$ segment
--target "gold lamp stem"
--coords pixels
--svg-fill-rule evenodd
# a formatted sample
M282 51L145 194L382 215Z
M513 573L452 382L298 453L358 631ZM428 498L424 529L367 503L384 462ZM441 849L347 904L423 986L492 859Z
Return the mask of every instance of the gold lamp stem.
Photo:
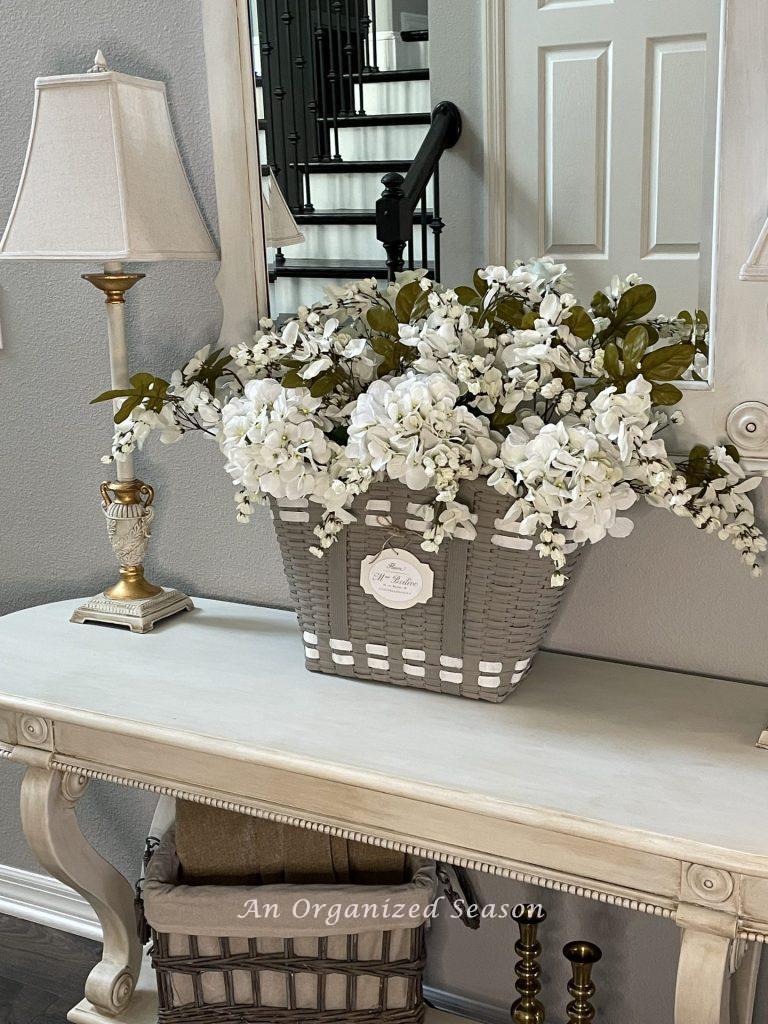
M112 388L122 390L129 387L128 355L125 333L125 293L146 275L142 274L127 274L123 272L123 265L118 262L105 263L104 273L81 275L85 279L105 294L107 310L111 379ZM132 453L117 463L118 480L129 481L135 478L134 463ZM115 413L119 409L120 401L116 400L113 404Z
M545 1009L541 1002L536 998L541 990L540 976L541 968L539 960L542 950L541 944L537 941L538 927L546 919L546 912L538 905L531 904L526 907L524 915L518 919L520 937L514 948L519 959L515 966L516 981L515 987L520 996L512 1006L512 1024L542 1024L545 1020Z
M162 589L144 579L143 562L150 535L149 524L153 516L152 505L154 492L150 486L135 478L133 454L117 461L117 481L104 483L101 488L103 507L113 548L120 561L120 580L105 591L106 596L115 601L139 601L162 594ZM125 293L146 275L125 273L120 262L105 263L104 273L81 276L105 294L107 308L111 379L113 389L125 389L130 386L125 328ZM120 406L120 399L112 403L116 412Z
M566 1007L568 1024L590 1024L594 1020L596 1011L590 1001L597 990L591 979L592 968L602 957L602 952L596 945L584 941L570 942L563 948L563 954L570 963L572 970L572 978L567 987L572 1000Z

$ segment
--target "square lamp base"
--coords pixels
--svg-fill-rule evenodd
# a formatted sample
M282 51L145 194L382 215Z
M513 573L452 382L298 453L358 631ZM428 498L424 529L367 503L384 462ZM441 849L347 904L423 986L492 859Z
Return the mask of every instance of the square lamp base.
M89 599L74 612L70 621L76 623L104 623L125 626L134 632L145 633L153 629L155 623L183 611L192 610L194 606L192 599L176 589L164 589L160 594L140 600L121 601L115 600L102 593Z

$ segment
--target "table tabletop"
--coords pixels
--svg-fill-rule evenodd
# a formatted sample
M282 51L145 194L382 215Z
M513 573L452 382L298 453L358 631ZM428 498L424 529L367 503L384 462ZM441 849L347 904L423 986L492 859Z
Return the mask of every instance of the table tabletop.
M123 736L173 742L176 747L279 767L380 792L412 796L428 804L470 808L485 814L664 854L726 852L755 873L768 875L768 753L754 747L768 710L767 687L552 653L541 653L520 689L502 705L307 672L295 617L291 612L202 599L196 611L173 619L143 636L108 627L71 625L67 618L78 602L64 602L31 608L0 618L0 706Z

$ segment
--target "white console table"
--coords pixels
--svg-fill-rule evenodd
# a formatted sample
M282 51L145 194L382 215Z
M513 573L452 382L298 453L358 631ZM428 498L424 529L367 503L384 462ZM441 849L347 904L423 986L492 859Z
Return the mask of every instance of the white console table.
M768 688L552 654L541 655L520 691L502 706L307 673L293 614L201 599L198 609L143 636L104 627L71 625L68 620L78 601L43 606L0 618L0 756L27 765L22 791L22 818L27 838L43 867L91 901L104 929L104 955L88 979L84 1000L68 1016L76 1024L144 1024L156 1018L156 1000L134 931L132 888L84 841L73 808L92 778L213 804L412 852L675 920L682 931L674 1024L749 1024L760 950L768 935L768 753L755 747L768 710Z

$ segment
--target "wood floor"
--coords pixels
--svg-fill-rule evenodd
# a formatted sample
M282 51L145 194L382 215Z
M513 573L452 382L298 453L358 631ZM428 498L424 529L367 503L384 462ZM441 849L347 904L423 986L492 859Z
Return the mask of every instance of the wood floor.
M100 956L100 945L92 941L11 917L0 915L0 1024L66 1024L66 1014L82 998L85 979Z

